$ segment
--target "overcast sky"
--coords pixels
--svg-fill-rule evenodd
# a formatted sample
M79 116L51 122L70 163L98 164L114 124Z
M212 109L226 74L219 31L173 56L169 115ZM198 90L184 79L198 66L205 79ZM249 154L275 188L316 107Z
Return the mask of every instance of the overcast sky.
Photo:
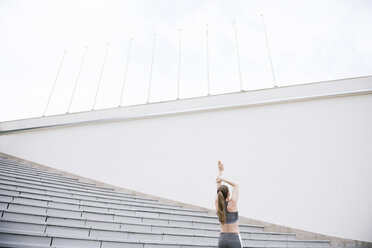
M19 119L42 116L63 56L64 60L47 110L46 115L63 114L67 112L75 83L77 84L70 112L90 111L93 107L97 87L100 82L95 109L118 107L125 77L122 106L147 103L154 39L156 33L151 82L150 102L173 100L177 97L180 33L181 37L180 98L196 97L208 94L206 24L208 24L209 70L210 94L217 94L240 91L240 82L237 49L238 44L243 90L274 87L261 15L263 14L276 82L279 86L372 75L372 31L372 1L364 0L260 1L218 1L214 0L176 1L137 0L133 1L26 1L0 0L0 121ZM78 78L80 65L86 47L86 56ZM107 56L102 75L101 71L108 42ZM234 26L238 34L235 40Z

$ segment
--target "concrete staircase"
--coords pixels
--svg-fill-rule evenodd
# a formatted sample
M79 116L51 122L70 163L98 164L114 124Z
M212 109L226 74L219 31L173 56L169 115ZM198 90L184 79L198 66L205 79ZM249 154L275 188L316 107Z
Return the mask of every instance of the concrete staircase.
M133 194L117 192L110 188L100 187L94 184L80 181L76 178L68 177L40 169L0 155L0 247L104 247L181 248L217 247L219 231L218 217L209 215L206 211L187 209L180 205L159 203L156 199L137 197ZM294 233L264 232L264 226L240 224L241 237L244 247L330 247L330 240L297 240Z

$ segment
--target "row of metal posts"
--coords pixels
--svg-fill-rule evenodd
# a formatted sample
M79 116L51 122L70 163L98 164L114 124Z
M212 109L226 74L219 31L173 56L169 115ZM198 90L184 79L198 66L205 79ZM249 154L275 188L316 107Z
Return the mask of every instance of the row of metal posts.
M234 21L234 32L236 52L238 67L239 78L240 86L240 91L243 91L241 71L239 50L238 41L238 32L235 20ZM100 86L101 83L110 43L107 43L103 61L100 72L94 101L92 109L93 111L95 108L96 102ZM178 63L178 75L177 80L178 84L177 91L177 100L179 99L180 93L180 85L181 63L181 49L182 33L182 29L179 29L179 40ZM85 47L85 49L79 68L76 80L75 81L74 87L67 111L66 113L69 113L73 99L80 76L81 71L83 67L88 47ZM125 66L123 83L121 91L120 101L118 106L120 107L122 102L128 67L131 51L133 41L133 37L130 40L126 63ZM278 87L276 82L273 65L270 52L269 45L267 37L263 16L261 13L261 16L266 43L268 56L269 61L273 79L274 87ZM153 37L153 41L151 61L150 69L149 82L148 94L147 99L147 103L149 103L150 97L151 87L152 73L155 54L156 36L156 32ZM61 62L60 62L54 82L50 93L48 99L44 112L42 116L45 116L52 95L64 61L67 51L64 51ZM208 24L206 24L206 47L207 83L208 97L210 94L209 64L209 57Z

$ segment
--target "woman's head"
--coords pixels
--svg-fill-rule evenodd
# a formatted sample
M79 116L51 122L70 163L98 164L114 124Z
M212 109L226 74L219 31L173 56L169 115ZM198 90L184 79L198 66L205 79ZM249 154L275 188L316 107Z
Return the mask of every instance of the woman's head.
M226 185L222 185L217 189L218 199L218 209L217 214L219 218L220 223L223 224L224 224L226 220L225 207L225 202L226 200L229 196L229 190L227 186Z
M223 199L226 200L228 198L229 194L229 190L227 186L226 185L222 185L218 187L217 192L217 193L221 192L223 196Z

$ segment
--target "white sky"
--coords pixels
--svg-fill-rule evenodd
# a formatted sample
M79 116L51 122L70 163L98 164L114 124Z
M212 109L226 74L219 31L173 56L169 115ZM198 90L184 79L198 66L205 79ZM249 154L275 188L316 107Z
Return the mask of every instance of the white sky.
M115 1L22 1L0 0L0 121L37 117L43 114L63 53L67 51L46 115L66 114L84 50L88 46L85 62L83 66L70 112L88 111L92 109L107 41L110 45L95 109L118 107L130 41L133 40L122 105L142 104L147 101L153 38L153 34L157 33L151 87L150 102L173 100L177 95L179 29L182 28L180 97L185 98L207 95L206 48L206 23L209 28L210 94L235 92L240 90L233 22L236 18L243 87L244 90L273 87L273 83L260 14L263 14L277 83L280 86L352 77L372 75L372 33L370 29L372 22L372 1L331 0L293 1L201 1L157 0Z

